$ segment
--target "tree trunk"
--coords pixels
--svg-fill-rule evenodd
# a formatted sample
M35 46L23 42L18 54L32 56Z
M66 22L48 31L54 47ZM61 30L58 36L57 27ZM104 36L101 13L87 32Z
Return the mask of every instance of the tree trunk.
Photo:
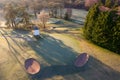
M51 12L53 12L51 14L53 18L54 16L54 10L52 8Z
M63 10L64 9L60 8L60 18L62 18Z
M45 30L46 27L44 21L43 23L43 27Z
M14 22L16 21L13 21L14 28L18 27L16 26L18 25Z
M54 11L54 17L57 18L57 7Z
M37 16L35 8L34 9L34 15L36 19L37 17Z

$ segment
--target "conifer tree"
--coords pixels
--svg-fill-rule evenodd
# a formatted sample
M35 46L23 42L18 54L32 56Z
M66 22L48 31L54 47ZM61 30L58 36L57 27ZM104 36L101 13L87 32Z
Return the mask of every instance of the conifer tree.
M84 32L87 39L90 39L91 38L91 34L88 34L92 32L92 28L95 28L93 27L95 24L95 22L97 18L99 12L98 9L98 4L95 4L89 11L88 15L87 16L84 28Z
M113 47L112 45L112 50L120 54L120 16L117 16L117 18L115 22L116 22L116 24L112 29L112 33L113 31L112 36L112 43Z
M110 0L106 0L105 2L105 6L111 8L112 4L112 1Z
M110 4L109 0L107 0L105 6L113 8L109 11L105 11L103 12L99 10L99 4L97 5L95 5L90 9L88 14L86 20L84 27L84 31L85 37L93 42L98 45L108 49L115 52L120 54L120 40L119 42L120 38L120 15L116 14L118 13L115 4L112 7Z

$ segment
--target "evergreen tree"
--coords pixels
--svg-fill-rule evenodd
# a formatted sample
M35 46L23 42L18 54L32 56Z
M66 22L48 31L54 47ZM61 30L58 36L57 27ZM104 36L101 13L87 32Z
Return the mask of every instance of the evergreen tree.
M112 1L110 0L106 0L105 2L105 6L111 8L112 4Z
M117 15L117 9L114 9L113 6L115 5L111 6L113 9L109 11L101 12L99 10L99 5L94 5L89 11L89 13L88 13L84 27L84 31L85 37L93 42L98 45L108 49L112 51L116 52L120 54L120 40L119 42L120 38L120 15ZM107 5L107 0L106 3Z
M113 45L112 48L113 46L112 50L118 53L120 53L120 16L117 16L116 24L117 25L113 27L112 30L113 33L112 34L113 38L111 39L113 40L112 45Z
M89 12L87 16L84 28L84 32L87 39L91 39L92 37L90 33L92 33L92 31L94 27L98 14L99 13L98 8L98 4L95 4L89 11Z

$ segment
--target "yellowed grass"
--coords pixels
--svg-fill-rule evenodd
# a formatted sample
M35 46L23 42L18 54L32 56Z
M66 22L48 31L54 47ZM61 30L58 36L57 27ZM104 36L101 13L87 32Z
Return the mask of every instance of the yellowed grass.
M108 50L95 45L86 40L82 40L81 38L81 40L77 40L73 37L69 35L64 35L66 34L62 35L64 34L60 35L62 34L50 34L51 36L62 41L64 44L70 47L74 50L80 54L81 53L85 52L97 59L101 61L103 63L107 65L115 70L120 72L120 62L119 64L120 60L120 55L117 54Z
M26 78L24 79L28 80L27 74L26 74L24 70L21 66L19 62L16 60L15 56L11 53L9 49L8 44L4 38L0 38L1 45L2 47L0 49L0 69L1 73L0 76L2 73L3 77L2 75L3 80L14 80ZM13 43L12 45L14 45Z

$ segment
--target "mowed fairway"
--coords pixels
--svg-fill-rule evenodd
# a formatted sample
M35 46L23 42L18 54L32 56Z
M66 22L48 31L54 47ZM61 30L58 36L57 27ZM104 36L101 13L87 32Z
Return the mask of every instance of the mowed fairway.
M120 66L119 64L120 60L120 56L114 53L94 45L86 40L81 36L79 38L72 34L70 33L75 33L79 32L74 30L79 30L80 29L69 29L69 31L65 33L64 34L64 29L62 29L56 28L58 29L51 30L42 34L43 38L36 40L33 37L28 39L27 38L30 34L23 31L21 35L21 31L17 32L18 31L13 31L11 30L7 32L6 30L2 29L0 30L2 34L0 36L1 47L0 50L0 71L1 71L0 75L0 79L3 80L119 80L120 78ZM24 66L24 60L28 58L34 58L39 61L40 65L41 65L41 69L39 73L35 75L31 75L26 72ZM74 62L75 62L77 56L84 52L89 53L90 57L88 63L83 67L82 68L78 68L74 66ZM78 33L81 34L81 33L82 32Z

